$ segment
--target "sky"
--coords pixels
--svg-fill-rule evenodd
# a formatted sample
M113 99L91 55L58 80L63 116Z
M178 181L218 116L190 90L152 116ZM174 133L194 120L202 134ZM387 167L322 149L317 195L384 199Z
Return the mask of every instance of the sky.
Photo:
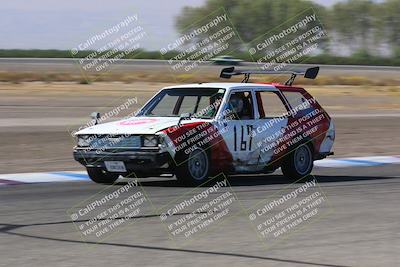
M174 24L174 19L181 11L184 6L201 6L206 0L111 0L70 0L66 1L56 0L7 0L1 2L0 31L0 49L72 49L96 34L101 33L105 30L117 24L127 17L137 14L138 18L137 23L145 29L146 35L141 41L141 45L148 50L158 50L162 45L174 41L178 36ZM339 0L316 0L314 1L327 6Z

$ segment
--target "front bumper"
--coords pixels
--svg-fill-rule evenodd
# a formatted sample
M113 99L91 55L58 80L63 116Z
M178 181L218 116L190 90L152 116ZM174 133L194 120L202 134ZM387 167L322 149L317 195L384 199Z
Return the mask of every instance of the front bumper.
M157 149L140 149L132 151L104 151L90 150L78 148L74 148L73 155L74 159L86 167L92 167L106 169L104 161L123 161L128 172L135 172L137 171L143 173L155 174L162 173L167 173L171 172L171 166L173 166L173 160L168 152L161 152Z

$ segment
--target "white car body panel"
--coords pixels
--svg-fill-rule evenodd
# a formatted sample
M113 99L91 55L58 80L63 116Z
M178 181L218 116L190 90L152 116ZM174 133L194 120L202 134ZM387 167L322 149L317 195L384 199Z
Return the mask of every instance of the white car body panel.
M160 131L178 124L179 117L132 117L132 118L95 125L81 130L76 133L76 135L96 134L101 135L109 134L110 135L138 134L154 134ZM200 121L208 121L203 119L202 120L193 118L195 119L181 121L182 124L195 122Z
M335 137L335 127L333 122L331 119L330 123L329 128L322 143L321 144L319 151L321 153L326 153L330 152L333 146L334 141Z

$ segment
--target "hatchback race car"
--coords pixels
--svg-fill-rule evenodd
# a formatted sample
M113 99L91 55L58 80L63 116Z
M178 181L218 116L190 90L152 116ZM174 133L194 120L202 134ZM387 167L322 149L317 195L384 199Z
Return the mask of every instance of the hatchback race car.
M234 58L234 57L227 55L222 55L214 58L212 58L209 60L213 62L213 64L218 65L240 65L243 61L244 60Z
M163 88L142 107L133 117L88 127L75 133L77 144L73 152L75 159L86 167L88 174L93 181L99 183L113 183L121 175L127 177L146 177L167 174L175 175L179 181L196 185L206 182L210 177L220 174L254 174L271 173L280 168L285 176L290 179L298 179L308 175L313 170L313 161L321 159L333 154L331 150L335 137L335 129L332 119L313 97L303 88L291 86L297 74L313 80L317 75L319 67L310 68L304 71L278 71L236 70L231 67L222 70L220 77L229 78L234 75L245 75L243 83L210 83L188 84ZM292 77L284 84L270 84L248 83L250 74L275 74L289 73Z

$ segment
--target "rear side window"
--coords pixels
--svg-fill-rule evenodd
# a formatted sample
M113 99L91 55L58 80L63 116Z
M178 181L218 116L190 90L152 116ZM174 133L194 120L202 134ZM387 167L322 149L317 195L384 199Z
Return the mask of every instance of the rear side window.
M257 91L256 94L257 101L259 113L260 115L260 119L265 118L269 118L280 117L286 114L287 110L281 99L277 93L278 92L261 91Z
M311 108L311 106L310 104L304 96L299 92L284 91L283 93L290 105L292 109L303 110L305 110Z

